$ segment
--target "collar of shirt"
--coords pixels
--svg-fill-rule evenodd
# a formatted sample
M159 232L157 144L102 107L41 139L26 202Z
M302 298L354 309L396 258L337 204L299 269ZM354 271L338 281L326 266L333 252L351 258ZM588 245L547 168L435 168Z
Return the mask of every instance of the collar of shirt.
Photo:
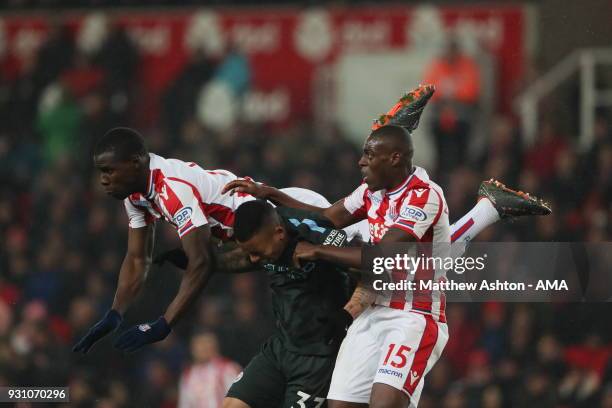
M149 173L147 187L147 193L143 196L147 199L152 199L154 195L155 191L155 182L154 177L155 173L154 169L158 168L157 164L159 156L149 152Z
M396 187L390 190L380 190L381 197L388 196L393 196L407 187L411 189L422 187L421 185L429 179L429 177L425 169L418 166L413 166L413 172L409 175Z

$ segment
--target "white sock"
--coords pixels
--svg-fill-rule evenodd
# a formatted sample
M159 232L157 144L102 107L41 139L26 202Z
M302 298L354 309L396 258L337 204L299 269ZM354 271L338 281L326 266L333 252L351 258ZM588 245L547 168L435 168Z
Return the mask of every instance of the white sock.
M500 220L500 216L490 200L486 198L481 198L473 208L458 221L451 225L451 242L454 243L468 242L482 231L482 230Z

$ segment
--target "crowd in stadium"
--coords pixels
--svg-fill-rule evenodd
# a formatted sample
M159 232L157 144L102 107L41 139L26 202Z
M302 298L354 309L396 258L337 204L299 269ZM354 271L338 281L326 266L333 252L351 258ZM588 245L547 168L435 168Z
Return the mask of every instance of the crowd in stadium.
M216 355L215 335L222 356L244 366L273 328L264 274L217 276L169 338L130 356L120 355L106 338L84 357L71 352L72 344L102 315L112 302L118 269L125 250L127 224L123 205L101 194L89 154L97 136L113 126L135 123L130 109L138 102L133 87L138 54L120 31L90 60L75 52L69 35L59 30L39 52L29 69L15 82L0 78L0 255L0 385L69 386L73 407L172 407L195 390L179 386L181 374ZM429 375L419 407L469 408L474 407L612 407L612 372L608 304L449 304L448 311L450 339L443 356ZM484 154L465 160L442 172L428 169L443 186L451 211L451 222L473 205L479 181L493 177L547 199L554 210L551 216L498 224L477 237L483 241L607 241L612 235L612 125L605 111L597 117L594 146L583 154L574 149L575 136L560 128L553 115L543 120L536 145L525 149L515 119L503 114L494 118ZM348 194L361 178L357 164L361 150L338 133L321 137L308 122L277 130L242 122L222 134L205 128L186 110L178 113L167 103L157 127L142 130L153 153L199 163L206 168L223 168L275 186L301 186L320 192L332 202ZM121 329L158 317L174 294L180 273L168 265L151 269L142 297L128 313ZM157 252L178 245L173 229L158 229ZM205 332L209 338L208 353L190 346L190 339ZM184 98L188 107L190 95L176 84L168 88Z

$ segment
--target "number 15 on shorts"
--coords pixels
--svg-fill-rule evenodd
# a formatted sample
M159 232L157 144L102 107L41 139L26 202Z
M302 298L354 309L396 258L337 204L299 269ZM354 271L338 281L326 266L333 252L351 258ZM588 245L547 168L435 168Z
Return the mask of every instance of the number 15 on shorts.
M383 365L390 365L395 368L403 368L406 364L408 360L408 355L411 349L410 347L403 345L398 345L392 342L389 346Z

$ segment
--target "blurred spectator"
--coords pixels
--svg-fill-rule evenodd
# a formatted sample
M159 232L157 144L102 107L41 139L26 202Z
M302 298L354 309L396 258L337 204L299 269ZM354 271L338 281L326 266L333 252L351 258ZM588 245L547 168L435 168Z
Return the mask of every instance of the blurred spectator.
M257 303L252 299L246 298L237 298L232 302L233 308L233 317L230 321L225 320L223 325L219 333L223 340L223 349L225 353L230 356L243 366L246 365L261 347L264 342L269 336L272 330L272 323L266 314L262 309L257 307Z
M449 329L453 334L450 338L445 349L446 357L452 365L455 375L459 376L463 376L467 368L467 360L469 355L469 351L474 349L480 335L480 331L476 322L468 316L468 311L466 305L462 304L454 304L448 306L448 315Z
M493 119L491 132L486 149L480 161L480 165L485 168L485 173L489 176L503 180L509 185L518 185L518 178L522 165L522 146L517 129L513 125L510 118L500 115Z
M191 338L191 351L193 364L186 368L180 378L178 408L216 408L220 407L227 391L231 385L236 379L241 370L239 365L225 358L220 355L217 337L211 332L199 332Z
M134 80L138 66L139 58L137 49L128 36L124 28L113 24L98 53L94 55L94 60L105 72L106 79L104 88L110 96L112 103L113 111L120 113L127 113L127 109L130 96L133 94Z
M167 90L163 97L163 115L162 119L168 133L172 135L179 134L182 125L184 121L195 114L195 107L196 99L202 87L212 78L215 71L216 65L215 61L211 59L202 51L195 50L181 72Z
M436 91L432 99L432 104L431 108L433 124L433 131L437 148L438 166L438 173L442 175L448 174L451 169L465 160L474 112L474 108L478 101L480 90L480 74L476 62L470 57L462 53L456 40L450 39L445 53L439 58L434 60L425 70L424 82L436 85Z
M231 89L235 96L241 96L247 91L250 84L251 74L249 63L246 57L236 46L230 47L217 68L214 76L216 80L226 83Z
M245 55L236 46L230 46L219 60L219 64L216 68L210 82L202 87L198 96L196 111L199 122L211 129L221 132L232 129L236 125L241 124L242 100L250 85L251 73L249 62Z
M482 355L495 361L497 361L504 353L507 337L505 322L505 309L504 305L498 302L488 302L483 306L482 322L483 326L480 338L481 345L487 353Z
M537 344L537 363L554 379L559 380L563 377L567 369L564 361L561 347L557 339L551 334L546 334L540 338Z
M526 152L525 163L527 168L534 172L541 180L545 182L549 181L554 174L554 171L560 156L568 147L564 136L558 133L553 124L549 121L543 121L540 130L536 144Z
M556 404L555 393L551 379L546 373L539 369L534 369L524 378L523 389L516 394L514 405L520 407L530 407L555 408Z
M603 393L601 405L601 408L612 408L612 384L607 386Z
M467 370L464 378L465 394L469 406L477 405L487 385L491 383L493 375L490 358L486 351L477 349L470 352L467 361Z
M482 405L481 403L482 408L503 408L503 402L501 390L496 385L491 385L486 388L483 392L482 397Z
M55 22L52 27L46 41L39 50L36 57L36 63L33 70L32 76L34 84L35 93L35 97L38 97L40 91L52 82L56 80L72 63L75 49L73 36L68 26Z
M177 393L174 387L174 381L173 376L167 365L162 360L155 359L148 362L145 366L146 377L143 386L144 392L138 396L138 406L157 406L161 408L170 408L176 406Z
M78 134L82 119L82 113L78 105L68 90L56 84L49 87L43 93L37 121L37 130L39 131L44 142L44 157L47 163L52 164L61 156L69 155L75 152L75 148L78 138Z

